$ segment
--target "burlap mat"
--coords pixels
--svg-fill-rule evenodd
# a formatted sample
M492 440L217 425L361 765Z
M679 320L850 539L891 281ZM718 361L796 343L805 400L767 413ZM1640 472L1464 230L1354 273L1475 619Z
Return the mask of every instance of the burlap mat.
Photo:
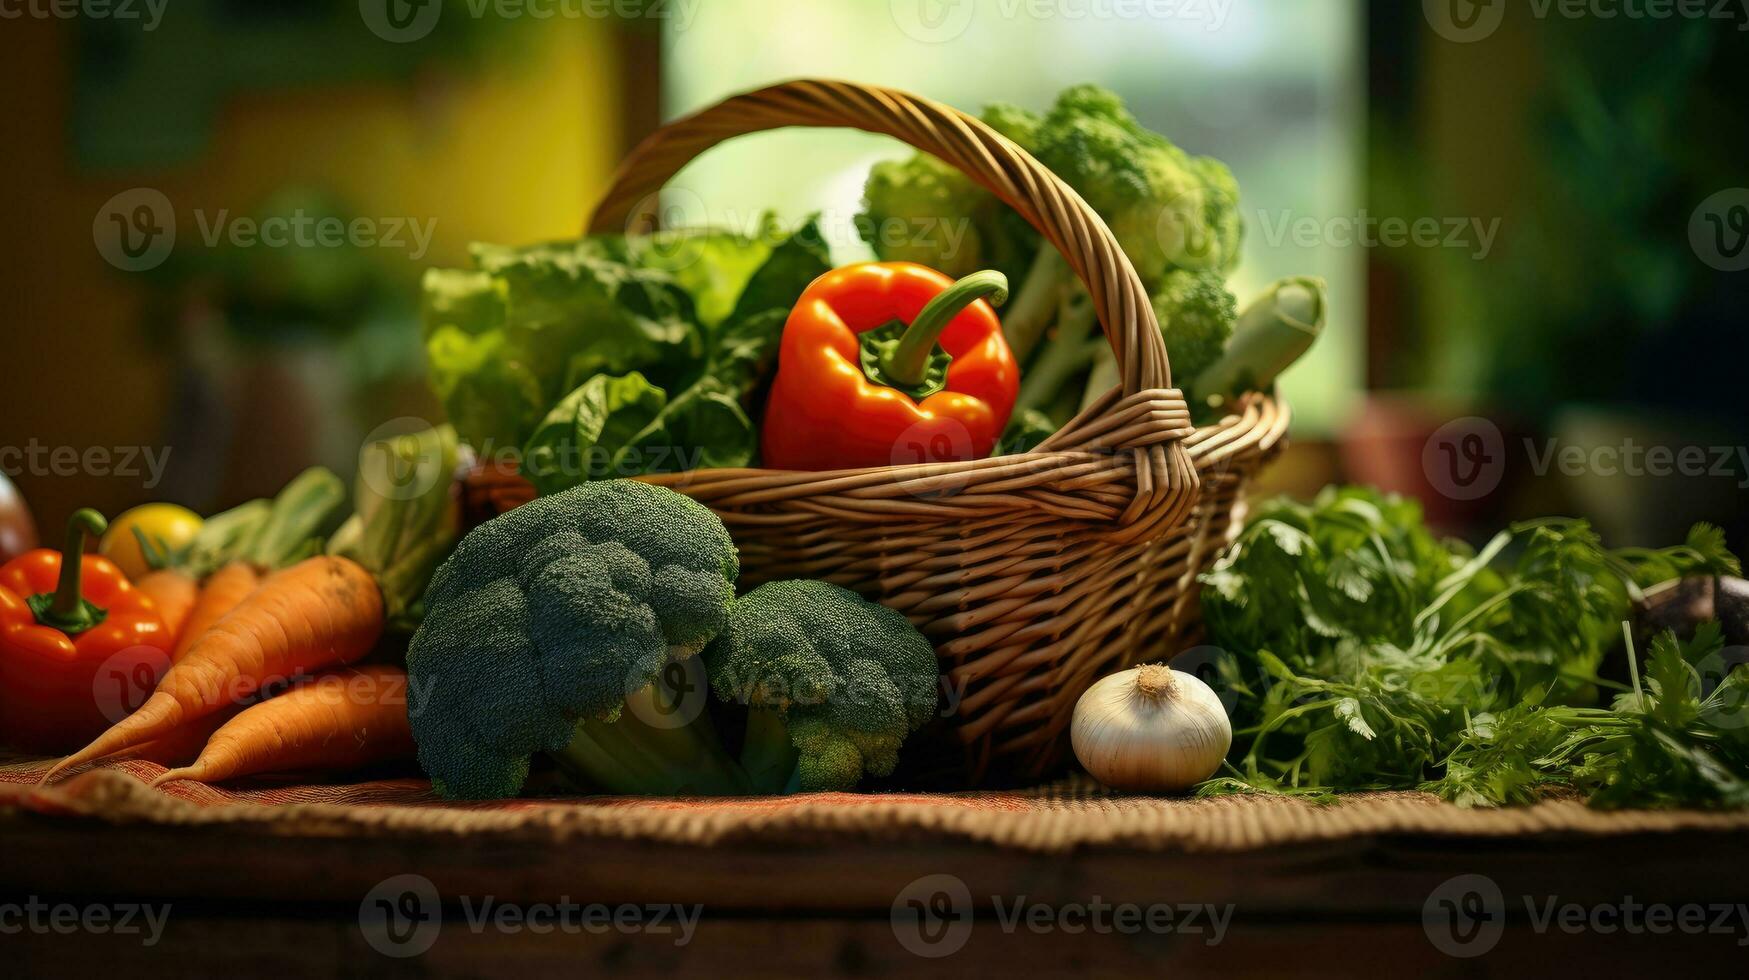
M1424 793L1356 793L1329 805L1271 797L1231 797L1203 800L1108 796L1082 780L1032 790L943 794L813 794L776 798L687 800L591 797L456 804L439 800L424 780L400 779L345 785L232 790L186 782L151 790L145 782L163 770L151 763L125 762L89 770L48 787L35 786L45 763L0 764L0 811L161 825L222 825L277 834L372 836L488 834L540 842L585 837L708 845L787 842L805 838L914 841L932 838L966 840L1026 851L1055 852L1098 847L1231 852L1306 842L1381 835L1424 835L1471 838L1529 835L1586 835L1749 830L1749 812L1649 811L1599 812L1571 799L1550 799L1533 806L1497 810L1461 809Z

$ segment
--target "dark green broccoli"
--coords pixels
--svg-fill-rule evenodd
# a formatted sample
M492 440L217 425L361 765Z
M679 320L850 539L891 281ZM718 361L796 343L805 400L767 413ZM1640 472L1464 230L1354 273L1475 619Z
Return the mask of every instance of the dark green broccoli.
M749 719L741 759L757 792L846 790L855 786L865 772L882 777L893 772L903 740L931 717L937 704L939 677L933 648L903 615L832 584L817 581L786 581L763 584L736 602L727 627L704 654L713 690L721 700L749 706Z
M487 522L468 534L434 576L425 596L427 614L408 650L410 713L420 763L443 795L471 798L513 796L524 782L533 753L565 750L580 725L609 725L619 717L629 695L645 696L669 661L698 653L727 624L739 557L723 525L706 507L672 491L631 481L604 481L543 497ZM714 736L706 725L653 730L662 741L684 744L669 752L709 758ZM738 788L733 771L702 773L698 791ZM581 755L567 761L588 774L591 760Z
M474 529L435 574L425 597L427 613L408 650L409 712L421 764L443 796L492 799L518 793L536 753L547 753L564 772L600 791L651 795L732 795L800 788L851 788L863 771L890 774L900 742L934 710L937 678L933 649L903 616L824 582L775 582L734 601L738 555L721 521L702 505L669 490L631 480L593 482L528 503ZM759 766L752 776L724 750L707 710L709 686L728 699L732 678L777 681L735 701L750 706L743 758Z

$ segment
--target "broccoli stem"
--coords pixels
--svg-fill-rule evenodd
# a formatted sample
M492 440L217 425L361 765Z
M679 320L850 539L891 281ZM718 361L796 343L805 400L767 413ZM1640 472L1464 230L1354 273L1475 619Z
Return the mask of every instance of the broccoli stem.
M577 722L571 744L551 755L566 773L608 793L626 795L675 796L744 796L753 790L748 776L723 747L706 713L675 727L657 727L640 718L661 716L650 711L659 705L654 684L628 697L627 704L616 721L587 718Z
M740 765L750 779L756 792L775 794L796 792L799 787L799 753L791 741L786 724L780 714L770 709L753 708L749 712Z
M1004 333L1012 353L1018 362L1023 364L1057 317L1062 287L1072 275L1066 259L1047 241L1043 241L1040 246L1020 288L1006 308L1002 320Z
M1103 335L1094 330L1096 320L1091 302L1083 298L1059 317L1056 332L1024 375L1014 411L1018 412L1030 409L1046 410L1056 403L1061 392L1092 364L1100 349L1106 345Z

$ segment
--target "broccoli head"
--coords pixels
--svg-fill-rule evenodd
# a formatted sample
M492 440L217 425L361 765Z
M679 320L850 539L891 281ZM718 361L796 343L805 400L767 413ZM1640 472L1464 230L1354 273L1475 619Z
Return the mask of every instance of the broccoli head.
M783 581L763 584L737 601L726 629L703 654L713 690L720 700L748 705L750 712L741 761L757 789L844 790L853 787L865 773L888 776L894 769L902 741L931 717L937 704L938 670L933 648L903 615L837 586L817 581Z
M1223 275L1217 271L1175 269L1165 275L1153 296L1153 305L1169 351L1174 377L1188 381L1219 358L1233 332L1237 314L1235 297L1227 290Z
M1170 267L1230 270L1237 261L1242 230L1236 182L1225 165L1212 158L1190 156L1163 137L1139 124L1117 95L1095 84L1067 88L1036 129L1037 157L1079 192L1103 216L1144 281L1152 286Z
M879 162L872 167L864 189L863 212L856 217L857 230L882 261L911 261L934 268L956 279L984 269L996 269L1018 283L1035 257L1040 239L1036 231L1023 219L960 170L931 155L919 151L904 159ZM995 103L987 109L982 119L1004 136L1028 149L1040 117L1021 108Z
M1031 111L1008 103L998 102L988 104L981 116L981 120L1001 135L1030 152L1036 147L1037 131L1042 117Z
M738 569L738 554L721 522L703 505L661 487L623 480L591 483L523 505L474 529L436 572L426 593L426 617L408 648L410 718L421 764L443 795L471 798L513 796L523 784L533 753L559 751L571 743L580 722L614 722L627 698L649 688L670 660L695 655L727 625Z

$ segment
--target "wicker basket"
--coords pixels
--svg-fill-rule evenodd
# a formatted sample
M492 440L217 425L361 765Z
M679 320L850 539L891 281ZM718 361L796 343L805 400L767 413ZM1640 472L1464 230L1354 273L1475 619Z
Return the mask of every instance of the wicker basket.
M906 613L934 643L958 707L942 726L964 750L963 781L1038 777L1059 768L1066 758L1066 729L1078 696L1100 675L1137 662L1169 656L1193 639L1197 624L1195 576L1225 543L1247 481L1281 443L1288 414L1269 397L1248 396L1220 423L1195 429L1181 392L1173 389L1166 352L1147 292L1102 220L1076 193L1025 152L969 115L904 92L844 82L804 80L740 95L662 128L633 150L589 223L591 232L622 231L632 213L697 154L738 135L790 126L847 127L896 137L961 169L1026 218L1063 254L1088 289L1121 368L1121 383L1030 454L970 461L828 472L704 470L647 478L708 504L724 521L742 551L743 587L774 578L827 578ZM532 498L532 489L512 471L482 468L466 477L465 496L473 515L500 513Z

